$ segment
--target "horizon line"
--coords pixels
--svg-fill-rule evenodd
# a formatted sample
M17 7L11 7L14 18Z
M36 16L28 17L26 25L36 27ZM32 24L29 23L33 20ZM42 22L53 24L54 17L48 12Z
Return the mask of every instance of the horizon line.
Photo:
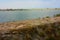
M0 8L1 9L50 9L50 8ZM56 8L52 8L51 9L55 9Z

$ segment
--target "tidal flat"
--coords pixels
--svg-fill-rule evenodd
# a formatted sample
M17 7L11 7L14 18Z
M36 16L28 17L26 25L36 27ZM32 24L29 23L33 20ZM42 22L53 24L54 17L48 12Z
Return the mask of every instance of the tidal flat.
M10 22L0 23L0 40L60 40L60 17L51 17L53 18L48 18L34 19L30 20L18 21Z

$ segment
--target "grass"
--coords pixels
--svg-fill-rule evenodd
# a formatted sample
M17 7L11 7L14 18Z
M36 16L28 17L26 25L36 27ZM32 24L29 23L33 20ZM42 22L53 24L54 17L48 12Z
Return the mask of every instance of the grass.
M0 28L1 30L0 30L0 40L60 40L60 17L56 17L57 18L55 22L53 19L55 19L55 18L45 18L45 19L38 19L36 20L34 19L34 20L30 20L25 22L25 21L21 23L20 22L12 22L12 23L10 22L10 23L5 23L0 25L4 25L2 28L5 28L6 27L7 28L7 30L4 29L4 30L2 31L2 29ZM20 28L19 26L21 25L25 25L25 26L23 26L23 28ZM17 27L19 27L19 29L16 29ZM15 25L14 27L13 25ZM12 29L10 27L12 27ZM37 22L37 25L36 25ZM47 20L49 20L47 21ZM16 26L16 25L18 25ZM58 20L59 19L59 20ZM38 23L39 23L39 24ZM7 27L6 26L7 26Z

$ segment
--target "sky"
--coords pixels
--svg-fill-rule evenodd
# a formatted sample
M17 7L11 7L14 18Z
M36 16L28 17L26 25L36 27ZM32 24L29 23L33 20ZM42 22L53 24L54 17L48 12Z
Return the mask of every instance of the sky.
M0 0L0 9L8 9L6 8L10 9L11 8L16 9L20 8L18 9L24 9L37 8L60 8L60 0Z

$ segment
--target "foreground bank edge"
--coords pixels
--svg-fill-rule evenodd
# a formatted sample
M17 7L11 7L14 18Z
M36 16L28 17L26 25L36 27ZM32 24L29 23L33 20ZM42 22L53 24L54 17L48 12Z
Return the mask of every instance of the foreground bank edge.
M27 20L23 21L11 22L1 23L0 26L0 40L60 40L60 17L55 17L53 18L47 18L39 19Z

